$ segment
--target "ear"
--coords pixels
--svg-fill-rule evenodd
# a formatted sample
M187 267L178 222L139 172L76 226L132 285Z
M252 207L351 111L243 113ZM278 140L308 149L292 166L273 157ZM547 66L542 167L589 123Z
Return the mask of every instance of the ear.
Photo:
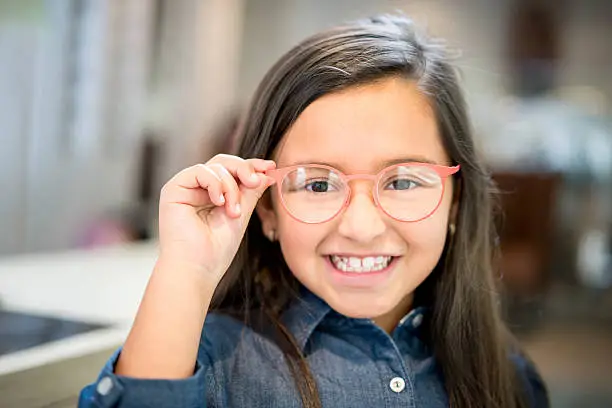
M267 191L258 202L256 206L255 210L260 219L262 227L262 232L264 236L268 236L271 231L277 231L277 219L276 212L272 203L272 199L271 195L269 191Z

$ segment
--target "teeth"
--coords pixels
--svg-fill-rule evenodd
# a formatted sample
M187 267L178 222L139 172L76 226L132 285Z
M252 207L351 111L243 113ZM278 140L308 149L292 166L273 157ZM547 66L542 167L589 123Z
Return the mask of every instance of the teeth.
M362 265L361 261L359 258L351 257L349 259L349 266L352 268L360 268Z
M390 256L383 256L359 258L357 257L344 257L333 255L330 258L335 267L341 271L359 273L377 271L385 269L393 258Z

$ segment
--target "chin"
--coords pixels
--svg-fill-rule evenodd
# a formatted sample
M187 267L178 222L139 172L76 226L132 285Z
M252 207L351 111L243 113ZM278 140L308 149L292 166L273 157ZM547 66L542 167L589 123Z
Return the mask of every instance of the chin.
M325 299L332 309L341 314L351 318L359 318L372 319L388 313L399 303L399 299L397 302L390 302L388 297L382 295L378 295L375 297L366 296L362 293L351 295L350 296L338 295L334 298L334 301L329 301Z

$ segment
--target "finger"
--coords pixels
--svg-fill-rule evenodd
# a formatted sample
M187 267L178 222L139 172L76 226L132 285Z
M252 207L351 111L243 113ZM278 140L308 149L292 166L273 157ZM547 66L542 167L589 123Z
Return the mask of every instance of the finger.
M223 192L225 197L225 204L228 215L233 217L237 217L241 215L240 192L237 182L232 174L220 163L215 163L207 166L220 178Z
M264 178L263 180L257 173L265 173L265 172L276 168L275 162L270 160L254 159L250 159L238 164L236 173L241 183L250 188L255 188L260 187L262 182L269 182Z
M270 170L276 168L276 164L273 160L255 159L247 159L249 160L245 160L250 163L254 167L256 171L264 173L265 171Z
M185 169L176 174L164 187L164 190L170 195L169 200L174 201L179 201L193 205L204 205L200 191L206 192L212 202L217 205L225 205L225 199L223 195L222 182L220 177L204 164L199 164Z
M276 167L275 162L270 160L256 159L251 159L245 160L237 156L223 154L219 154L212 158L207 164L221 164L237 179L243 184L251 188L256 188L259 184L259 178L254 173L259 172L263 172Z
M276 182L272 178L265 175L261 173L257 173L257 176L260 180L260 185L256 188L249 188L241 187L242 199L243 204L244 202L244 211L250 212L254 209L258 201L263 195L266 189Z
M218 206L223 206L226 202L224 195L224 186L220 177L211 169L207 166L196 166L196 176L199 186L203 189L207 191L211 201Z
M252 162L246 161L237 164L236 173L241 183L250 188L254 188L258 187L261 181L257 174Z

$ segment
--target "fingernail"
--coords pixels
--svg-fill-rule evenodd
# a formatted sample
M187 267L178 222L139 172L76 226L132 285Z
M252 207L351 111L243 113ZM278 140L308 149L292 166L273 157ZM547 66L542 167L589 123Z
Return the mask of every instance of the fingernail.
M225 199L222 193L219 197L219 200L221 204L225 203Z
M254 182L257 182L259 180L256 174L254 173L253 172L250 176L250 180Z
M241 212L241 207L239 203L238 202L235 206L235 212L238 214L242 213Z

